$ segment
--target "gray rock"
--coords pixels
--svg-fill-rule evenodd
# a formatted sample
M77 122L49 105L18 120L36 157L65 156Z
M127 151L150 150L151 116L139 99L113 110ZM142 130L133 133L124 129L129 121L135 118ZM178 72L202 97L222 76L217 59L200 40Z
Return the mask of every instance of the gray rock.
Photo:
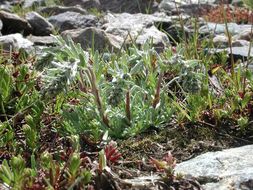
M10 190L12 188L10 186L6 184L0 183L0 189L3 190Z
M188 4L179 6L178 9L176 7L172 12L176 13L177 14L178 14L178 10L179 10L179 12L189 15L193 15L194 17L194 15L198 16L201 12L201 11L206 10L210 10L210 9L215 7L215 5L214 4L206 3L200 4L202 3L198 4L197 3L195 4Z
M0 11L0 19L1 19L3 23L2 34L20 33L24 33L26 35L31 33L31 29L32 29L29 23L24 19L15 14L10 13L5 11Z
M12 6L18 5L18 6L23 4L24 2L24 0L1 0L0 3L2 9L3 7L7 9L8 10L9 8L10 10Z
M245 40L250 41L252 39L253 35L253 30L252 32L250 28L247 29L242 31L238 34L232 37L235 39L240 40Z
M44 7L39 10L40 13L50 15L55 15L70 11L71 12L76 12L82 14L88 14L88 12L84 9L80 8L82 7L76 6L72 7L56 6L52 6L48 7Z
M214 47L219 48L225 48L225 49L229 47L229 44L227 36L221 35L217 35L217 36L213 38L213 41ZM250 42L246 41L247 40L242 40L232 39L232 47L244 47L249 46Z
M224 35L218 35L214 37L213 40L214 47L219 48L227 48L229 45L228 41L228 37Z
M214 6L215 0L162 0L159 5L159 9L160 11L170 13L174 13L183 12L191 15L192 14L194 15L200 11L201 9L210 8Z
M43 17L36 12L30 12L26 14L26 18L29 23L32 27L32 33L33 35L44 36L50 35L53 31L54 29L53 25L49 22Z
M33 36L31 35L27 37L28 40L34 43L34 45L40 45L49 46L56 45L56 43L57 43L55 38L52 36Z
M247 190L253 189L253 160L252 162L253 154L253 145L246 146L215 152L209 152L199 156L195 158L181 163L176 166L176 171L184 174L193 176L202 181L203 189L208 190L213 190L217 189L222 190L235 189L239 190L242 189Z
M107 14L104 18L106 23L103 26L107 34L108 33L118 37L123 42L126 44L136 43L142 45L140 44L146 43L144 42L153 38L153 45L158 48L163 47L169 44L169 40L167 36L163 33L159 31L155 26L154 28L154 23L159 23L157 22L165 23L169 23L171 22L171 18L162 14L156 14L152 15L142 14L141 13L135 14L124 13L120 14ZM134 38L136 41L132 41ZM162 46L160 45L163 44Z
M242 57L248 57L249 46L244 46L240 47L232 47L232 51L233 55L238 55ZM250 56L253 57L253 50L251 47ZM230 50L231 49L227 48L227 52L230 52Z
M46 1L44 0L25 0L22 7L24 8L28 8L42 6L46 6Z
M99 9L101 8L100 1L98 0L63 0L63 4L66 6L72 6L79 5L85 9L95 8Z
M20 5L24 3L24 0L2 0L4 3L7 2L11 4L12 5Z
M136 1L130 0L100 0L101 6L104 11L108 10L115 13L120 13L124 12L133 13L153 13L158 10L158 5L155 0L140 0Z
M1 32L3 25L2 21L0 19L0 32Z
M158 52L160 52L166 47L171 44L170 43L170 42L167 36L167 35L160 31L154 26L153 26L149 28L144 28L140 34L140 35L137 36L136 40L136 44L138 45L142 45L149 41L150 43L151 41L153 45Z
M48 21L53 24L56 29L59 29L59 33L60 32L67 30L82 28L82 29L85 28L93 26L95 26L98 24L98 20L96 16L90 15L85 15L75 12L65 12L60 14L59 14L48 18Z
M159 7L159 10L165 12L170 12L174 9L176 9L179 5L180 7L180 3L176 2L172 0L162 0L158 7Z
M216 34L222 34L226 33L226 28L225 24L209 23L207 23L207 24L199 28L199 33L207 35L211 33ZM243 25L239 25L235 23L228 23L228 31L229 31L231 35L236 35L243 31L251 29L251 25L246 25L248 24Z
M142 176L131 179L124 179L123 181L127 184L131 184L131 189L145 190L146 189L152 190L159 189L159 188L154 185L154 182L156 182L162 179L160 177L155 175L150 175L152 176Z
M11 12L12 5L10 5L10 3L3 1L5 2L0 3L0 10L5 10L3 11Z
M16 41L12 38L0 37L0 44L2 49L6 51L14 51L12 50L16 49L17 45Z
M64 37L70 36L73 40L74 42L79 43L80 43L83 49L91 48L93 47L98 50L102 51L106 49L113 51L117 51L121 47L122 41L119 41L122 39L116 39L118 38L114 36L106 33L102 30L97 28L91 27L84 29L68 30L63 32L62 35Z
M232 43L232 47L249 47L250 43L249 41L243 40L234 40Z
M122 33L127 35L128 31L132 34L137 33L144 28L146 28L150 27L156 23L167 23L171 24L172 20L172 17L166 16L165 14L159 13L151 15L147 14L137 13L139 14L130 14L128 13L114 14L109 13L104 17L105 23L102 27L105 28L106 31L110 33L117 34Z
M110 11L116 13L126 12L131 13L138 13L155 12L158 8L158 3L156 3L156 0L137 0L139 1L131 0L64 0L63 3L67 6L79 5L86 9L95 8L99 10L108 11Z
M23 37L21 34L17 33L16 34L12 34L3 36L0 37L0 44L3 48L4 50L9 51L15 51L20 49L21 48L26 49L24 50L30 51L32 48L33 43L30 41L24 38Z

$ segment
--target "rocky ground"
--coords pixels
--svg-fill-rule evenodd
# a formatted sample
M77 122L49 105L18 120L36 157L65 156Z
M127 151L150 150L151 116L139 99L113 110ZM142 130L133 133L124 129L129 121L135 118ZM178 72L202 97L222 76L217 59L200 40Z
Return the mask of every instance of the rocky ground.
M93 34L95 39L94 45L96 49L102 50L106 48L110 50L116 51L129 44L135 43L139 46L151 37L153 38L153 43L157 50L161 50L170 45L172 40L170 38L178 40L177 32L181 31L181 26L175 22L182 19L184 23L184 30L187 36L193 34L194 29L189 19L199 14L203 14L203 11L209 10L218 6L219 1L205 1L198 3L191 1L174 3L171 1L154 2L150 1L140 1L138 7L135 3L116 1L112 3L110 1L101 3L98 1L63 1L62 6L56 6L42 7L47 3L44 1L25 1L5 1L1 3L2 9L0 13L1 22L0 26L2 35L0 41L6 51L11 46L14 50L22 47L28 49L36 49L36 47L46 45L53 45L54 41L50 34L57 32L64 36L70 35L74 41L80 43L83 48L91 47L91 37ZM232 36L233 54L240 56L247 56L247 48L249 45L251 26L250 24L228 23L228 29ZM214 35L213 43L215 48L220 49L228 48L228 40L225 34L225 25L205 21L199 16L199 34L204 37L208 37L210 35ZM13 6L20 6L27 8L40 5L37 11L28 11L22 15L18 15L12 12ZM21 33L22 36L12 34ZM231 6L239 3L235 2ZM166 33L170 34L169 38ZM180 16L177 15L180 11Z
M245 23L245 13L240 10L242 17L238 22L229 22L227 26L232 40L232 47L229 47L229 40L226 34L226 25L221 21L214 22L219 15L213 15L212 10L217 10L221 1L217 0L205 0L195 1L179 0L175 2L171 0L154 1L140 0L136 3L131 0L64 0L58 5L48 5L46 0L7 0L0 2L0 29L1 33L0 44L5 51L19 50L23 49L29 53L39 55L42 49L49 46L54 46L56 42L52 34L58 34L64 37L70 36L75 43L80 43L84 50L91 47L100 51L107 50L116 52L133 44L142 45L148 40L152 39L152 43L158 52L162 52L164 48L174 46L176 42L180 41L179 35L183 27L186 37L194 35L196 31L191 19L196 17L199 25L197 29L200 38L212 38L213 47L206 50L213 53L226 50L228 54L232 53L235 58L243 60L247 58L251 37L251 23ZM215 130L208 129L213 138L205 138L191 137L192 133L182 135L173 131L167 132L178 137L172 142L166 141L169 135L159 131L158 135L152 131L144 137L136 137L119 143L123 150L124 157L129 159L129 163L122 163L131 168L130 160L141 161L143 155L154 156L157 151L164 152L171 150L173 154L181 163L176 166L176 171L191 176L181 189L201 189L212 190L239 189L248 190L253 189L253 176L252 145L244 146L253 142L252 137L242 138L236 138L235 134L217 134ZM147 167L145 170L148 177L138 177L124 181L125 184L131 184L133 189L158 189L154 182L160 178L156 175L150 176L150 172ZM241 0L231 0L228 10L234 10L241 5ZM196 129L196 133L206 133L201 129ZM177 146L179 140L184 146ZM181 142L179 138L189 138ZM253 56L253 49L249 54ZM253 69L253 64L248 67ZM131 151L136 152L134 156Z

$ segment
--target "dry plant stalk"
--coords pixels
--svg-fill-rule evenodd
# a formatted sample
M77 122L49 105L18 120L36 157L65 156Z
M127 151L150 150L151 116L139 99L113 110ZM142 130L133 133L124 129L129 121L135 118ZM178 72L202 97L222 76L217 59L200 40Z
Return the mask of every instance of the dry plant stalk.
M102 118L102 120L107 127L111 127L109 125L109 121L107 115L106 115L104 110L103 107L101 99L99 92L99 90L96 83L96 77L92 67L92 63L93 63L91 59L89 61L90 65L88 65L88 71L87 69L86 73L91 83L92 93L94 95L96 104L97 104L97 107L99 111L100 115Z
M130 92L131 91L127 90L126 97L126 115L129 121L131 121L131 117L130 102Z
M160 100L160 92L163 75L163 73L160 73L159 76L157 84L156 92L155 95L152 106L153 106L154 110L155 109Z

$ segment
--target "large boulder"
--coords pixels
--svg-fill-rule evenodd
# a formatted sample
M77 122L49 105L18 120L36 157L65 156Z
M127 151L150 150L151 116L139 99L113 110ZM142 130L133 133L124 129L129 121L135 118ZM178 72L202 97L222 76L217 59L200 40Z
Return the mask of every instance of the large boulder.
M30 24L24 19L15 14L10 13L5 11L0 11L0 21L1 19L3 23L2 34L22 33L23 33L26 35L31 33L32 29Z
M117 35L129 34L128 33L129 31L131 35L135 36L140 33L139 32L145 28L148 28L156 24L167 24L171 25L172 21L171 17L167 16L166 15L162 13L152 14L153 15L139 13L137 14L131 14L127 13L115 14L108 13L104 18L105 22L103 26L102 27L107 31L105 32L111 33Z
M82 29L93 26L95 26L98 24L98 20L96 16L92 15L85 15L75 12L68 12L70 11L55 15L48 18L48 21L53 24L56 29L59 29L59 32L61 32L66 30L77 29L81 28Z
M32 34L34 35L41 36L45 36L49 35L53 32L54 28L52 24L46 20L46 19L36 12L30 12L26 14L26 19L32 27Z
M195 177L202 183L203 189L208 190L213 190L217 189L222 190L234 189L241 190L249 190L253 189L253 160L252 162L253 154L253 145L249 145L247 146L239 147L216 152L209 152L199 156L195 158L181 163L176 166L176 172L177 172Z
M79 43L80 43L83 49L91 48L93 47L97 50L103 51L104 50L116 51L120 49L122 43L121 39L116 39L118 38L110 34L105 33L103 30L97 28L91 27L84 29L68 30L63 32L62 35L64 37L70 36L74 42Z
M153 40L153 45L159 49L163 49L166 45L170 44L167 35L157 29L154 25L156 23L170 23L171 19L163 14L156 14L152 15L144 14L140 13L136 14L123 13L119 14L112 14L108 13L104 18L106 23L103 26L105 32L113 35L118 37L126 44L131 44L136 43L140 45L144 44L147 40Z

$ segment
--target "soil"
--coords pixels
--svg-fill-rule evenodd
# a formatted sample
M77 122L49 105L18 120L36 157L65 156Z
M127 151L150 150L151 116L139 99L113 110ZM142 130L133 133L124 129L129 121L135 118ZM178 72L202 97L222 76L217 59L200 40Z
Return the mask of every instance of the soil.
M160 172L150 164L150 158L154 158L162 161L163 156L170 151L177 161L177 163L191 159L199 155L209 151L218 151L223 149L241 146L253 143L253 125L250 125L245 133L236 125L232 125L232 123L224 121L221 127L216 127L210 124L206 123L189 124L183 127L170 125L160 129L152 129L135 137L124 140L118 141L119 149L123 156L123 161L120 162L120 166L111 167L113 171L118 174L121 179L131 179L138 178L141 176L152 176L152 173L156 175L162 176L163 172ZM201 189L201 184L189 176L185 176L181 178L166 179L166 182L162 181L160 185L157 183L145 187L144 189ZM118 183L121 189L136 189L131 187L126 188L122 183Z
M210 151L218 151L223 149L241 146L253 143L253 126L249 126L246 134L241 131L236 125L229 127L225 125L219 128L207 126L207 124L198 124L194 125L189 125L184 127L174 126L168 126L159 130L151 130L136 137L132 138L119 142L121 152L125 160L134 160L139 161L144 158L148 159L150 156L159 159L163 157L167 153L169 150L176 159L178 163L188 160L201 154ZM251 131L251 135L247 133L250 133Z

